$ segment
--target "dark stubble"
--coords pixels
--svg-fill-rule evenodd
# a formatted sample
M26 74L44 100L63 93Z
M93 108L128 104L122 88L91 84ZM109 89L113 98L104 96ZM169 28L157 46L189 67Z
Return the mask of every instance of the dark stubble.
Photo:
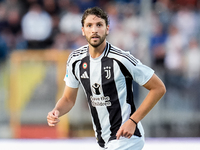
M92 40L92 36L91 37L86 37L86 39L88 43L95 48L101 45L104 41L106 38L107 35L106 33L101 37L99 35L95 35L95 36L98 36L99 39L98 42L93 42L93 43L91 41ZM94 35L93 35L94 36Z

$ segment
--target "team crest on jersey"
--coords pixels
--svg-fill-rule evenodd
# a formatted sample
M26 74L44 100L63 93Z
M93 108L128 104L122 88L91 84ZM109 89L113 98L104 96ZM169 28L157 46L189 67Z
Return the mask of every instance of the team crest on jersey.
M82 66L84 70L85 69L87 68L87 63L85 61Z
M105 68L104 66L104 72L105 70L106 74L105 78L110 79L111 77L111 67L110 66L106 66Z

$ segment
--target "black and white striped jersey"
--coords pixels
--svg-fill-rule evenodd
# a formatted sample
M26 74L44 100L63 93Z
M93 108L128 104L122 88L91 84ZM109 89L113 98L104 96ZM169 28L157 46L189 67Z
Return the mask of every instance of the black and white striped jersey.
M144 85L152 76L154 72L152 69L142 64L139 60L134 57L128 52L126 52L114 46L107 42L106 47L103 53L99 57L94 59L89 55L88 50L88 45L82 47L78 49L73 51L69 56L67 64L67 68L66 75L64 79L67 86L74 88L78 88L79 84L81 84L87 97L90 108L92 118L93 126L98 142L101 147L104 147L105 143L111 140L116 139L116 134L121 125L127 121L132 113L136 110L133 99L132 80L136 81L140 85ZM137 127L134 135L141 136L140 127Z

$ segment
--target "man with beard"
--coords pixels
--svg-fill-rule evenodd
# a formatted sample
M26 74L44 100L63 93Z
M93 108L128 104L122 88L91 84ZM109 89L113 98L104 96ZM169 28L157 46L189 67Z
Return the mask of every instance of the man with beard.
M108 16L103 10L97 7L86 9L82 17L82 33L86 38L88 44L72 52L68 58L66 75L64 79L66 83L63 95L59 100L53 110L48 113L47 119L49 126L55 126L59 121L59 117L69 112L74 105L79 85L81 84L85 92L90 108L92 118L93 128L99 145L99 149L116 150L127 150L132 149L137 150L141 150L144 144L144 132L140 120L144 118L147 114L162 97L166 91L165 87L162 81L157 77L152 69L144 65L137 59L128 52L126 52L114 46L106 41L106 37L109 33ZM149 90L149 92L144 100L138 109L136 109L133 101L132 80L136 81L140 85Z

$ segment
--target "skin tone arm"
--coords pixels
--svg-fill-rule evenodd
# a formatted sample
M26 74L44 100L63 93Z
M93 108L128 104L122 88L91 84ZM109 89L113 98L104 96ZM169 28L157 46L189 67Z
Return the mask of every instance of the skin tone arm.
M74 105L75 104L78 88L71 88L67 86L66 85L62 96L56 104L55 108L50 112L48 113L47 117L47 121L49 126L55 126L60 120L58 118L63 115L69 112Z
M138 122L143 119L156 104L166 92L166 90L165 86L161 80L154 74L148 82L144 85L143 85L147 90L148 88L149 92L144 100L138 109L132 114L131 118L136 122ZM136 128L136 124L129 119L128 121L127 121L121 126L116 135L117 139L121 138L119 137L121 136L129 138L134 134Z

